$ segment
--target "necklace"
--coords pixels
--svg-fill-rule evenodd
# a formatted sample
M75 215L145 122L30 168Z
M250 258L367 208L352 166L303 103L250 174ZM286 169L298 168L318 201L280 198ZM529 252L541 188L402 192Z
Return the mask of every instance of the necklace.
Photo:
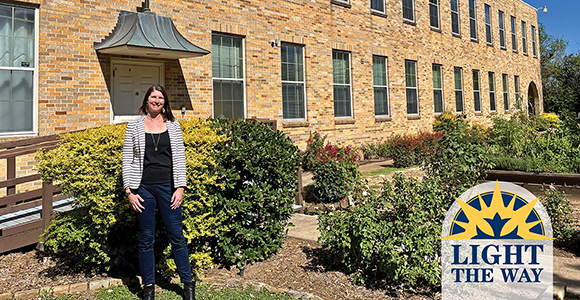
M155 149L156 152L158 150L159 140L160 142L160 137L161 133L159 133L157 140L156 142L155 140L155 138L152 132L151 134Z

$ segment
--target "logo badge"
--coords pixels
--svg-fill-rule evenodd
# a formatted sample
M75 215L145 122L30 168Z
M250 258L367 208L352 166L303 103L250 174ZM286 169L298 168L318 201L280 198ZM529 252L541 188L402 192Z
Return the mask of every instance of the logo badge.
M456 299L460 300L479 299L501 300L552 299L553 265L553 235L549 216L537 197L522 187L506 182L486 182L468 190L457 199L448 211L443 225L442 236L442 300Z

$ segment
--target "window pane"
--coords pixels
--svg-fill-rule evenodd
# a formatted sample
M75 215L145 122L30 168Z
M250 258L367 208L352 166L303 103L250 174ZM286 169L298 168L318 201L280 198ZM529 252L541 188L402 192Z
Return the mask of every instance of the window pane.
M438 65L434 65L432 68L433 72L433 87L437 89L443 88L442 87L441 68L442 67Z
M32 131L32 122L33 118L32 113L33 108L32 101L12 101L12 126L11 131Z
M222 101L223 112L223 116L226 118L234 118L233 109L233 102L231 101Z
M458 34L460 33L459 26L459 15L456 13L452 13L452 32Z
M10 127L11 119L10 114L8 114L1 118L0 119L0 132L4 132L11 131L11 125ZM0 101L0 111L4 112L5 113L11 112L11 102L9 101Z
M375 87L374 90L375 115L388 115L388 95L387 88L385 87Z
M34 23L29 21L15 20L14 21L14 36L33 38L34 38Z
M16 71L12 71L12 81L13 79L12 87L12 100L33 100L33 71L18 71L14 70Z
M232 118L244 118L244 111L243 102L241 101L234 101L233 104L233 113Z
M12 16L12 7L8 6L5 6L0 4L0 16L3 16L11 18Z
M454 68L454 73L455 89L460 90L462 89L462 72L461 68Z
M347 117L351 116L350 101L350 86L340 86L334 85L334 101L335 117Z
M407 110L407 114L418 114L418 107L417 94L417 90L413 88L407 88L406 90Z
M32 9L23 8L15 7L14 10L14 16L17 20L18 19L30 21L34 21L34 10Z
M471 19L470 22L470 33L471 38L475 39L477 38L476 25L476 21L473 19Z
M14 60L13 67L34 67L34 40L32 39L18 38L14 38Z
M11 100L11 71L9 70L0 70L0 100ZM8 110L1 110L4 111L10 111Z
M381 57L373 57L373 77L374 85L381 85L383 86L387 84L386 75L386 59Z
M439 15L438 0L430 0L430 24L432 27L439 28Z
M0 66L3 66L7 67L12 66L11 56L12 42L12 38L10 37L0 36Z
M463 110L463 96L462 91L457 91L455 92L456 104L456 111L458 112L462 112Z
M442 113L443 111L443 98L442 91L440 90L434 90L434 107L435 113Z
M304 84L298 84L282 83L283 93L283 119L304 119Z
M414 21L413 2L413 0L403 0L403 18L409 20Z
M10 17L4 17L0 16L0 35L12 35L12 21ZM0 9L1 11L1 6Z
M480 96L479 92L474 92L474 107L476 112L480 112L481 110Z
M333 73L334 83L341 84L350 84L349 58L348 53L334 51L333 54Z
M371 0L371 9L376 10L382 12L384 12L384 1L382 0Z
M490 95L490 110L492 111L496 111L496 107L495 94L493 93L491 94Z
M405 62L406 82L406 87L416 87L416 77L415 62L411 61L407 61Z

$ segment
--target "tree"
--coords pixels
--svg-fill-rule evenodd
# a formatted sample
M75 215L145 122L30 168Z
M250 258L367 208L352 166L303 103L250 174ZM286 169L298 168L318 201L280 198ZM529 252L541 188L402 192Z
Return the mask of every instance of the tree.
M566 49L568 42L560 38L557 38L547 33L545 27L540 22L539 30L542 81L544 97L544 110L548 112L553 112L559 114L564 114L569 112L580 113L580 81L579 77L580 73L580 53L576 54L566 54Z

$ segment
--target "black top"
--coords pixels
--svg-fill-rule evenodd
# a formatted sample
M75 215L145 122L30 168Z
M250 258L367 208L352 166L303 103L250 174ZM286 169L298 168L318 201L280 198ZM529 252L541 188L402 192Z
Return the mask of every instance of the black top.
M146 142L143 173L141 184L164 184L172 181L172 154L168 130L157 134L146 133Z

